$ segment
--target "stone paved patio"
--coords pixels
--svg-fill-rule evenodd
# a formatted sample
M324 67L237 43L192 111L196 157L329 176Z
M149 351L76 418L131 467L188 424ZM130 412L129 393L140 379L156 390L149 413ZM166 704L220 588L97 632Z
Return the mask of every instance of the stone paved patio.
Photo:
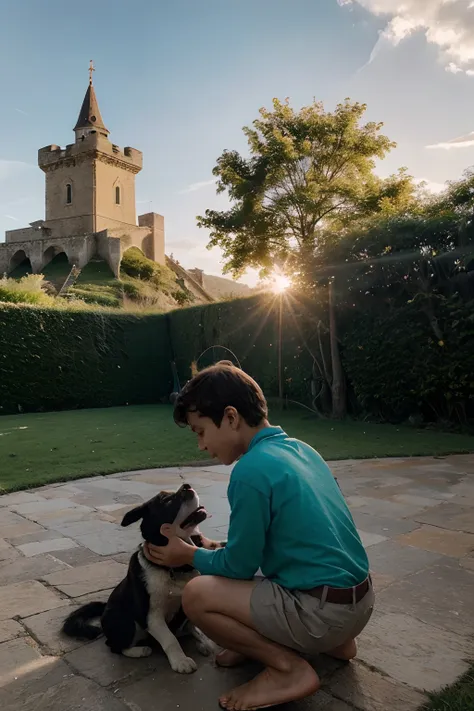
M198 711L217 708L218 694L252 675L253 669L219 670L197 653L192 640L184 644L199 663L198 672L186 677L174 674L160 652L147 659L130 660L110 654L102 639L86 644L63 638L57 633L66 614L76 606L93 599L104 599L125 573L128 557L140 540L138 527L120 528L119 522L127 510L165 488L174 488L184 480L193 484L212 516L201 529L217 539L226 537L228 518L226 492L229 470L223 466L202 470L197 468L153 470L88 479L0 497L0 709L10 711ZM377 593L377 607L369 627L360 638L359 661L346 665L321 657L313 662L323 681L323 689L305 702L284 707L290 711L412 711L424 701L424 690L434 690L457 679L474 655L474 456L464 455L450 457L337 462L331 466L346 496L368 552Z

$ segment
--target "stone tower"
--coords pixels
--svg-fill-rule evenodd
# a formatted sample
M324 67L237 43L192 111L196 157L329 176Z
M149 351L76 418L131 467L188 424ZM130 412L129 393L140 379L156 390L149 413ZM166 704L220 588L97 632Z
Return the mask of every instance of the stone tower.
M100 232L106 229L136 226L135 191L135 177L142 167L142 152L128 146L122 151L108 139L109 132L103 122L93 84L91 66L89 83L74 131L76 142L62 149L54 144L38 150L38 165L46 173L46 207L44 227L51 230L51 236L56 237Z
M38 273L57 255L64 251L70 264L82 269L92 259L97 258L107 261L114 274L119 277L122 254L131 246L140 248L147 257L162 264L166 263L165 250L164 217L155 213L148 213L137 218L135 204L135 177L142 168L142 152L130 147L120 148L109 140L109 134L101 115L92 80L93 66L89 67L89 83L74 130L75 142L63 148L57 145L50 145L38 150L38 165L45 174L45 219L32 222L29 227L7 231L4 244L0 244L0 273L12 271L25 260L29 260L33 272Z

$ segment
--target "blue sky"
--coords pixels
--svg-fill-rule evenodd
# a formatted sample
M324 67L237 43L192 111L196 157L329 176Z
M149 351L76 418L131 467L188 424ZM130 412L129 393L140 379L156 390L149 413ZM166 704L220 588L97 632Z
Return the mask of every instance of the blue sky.
M186 267L199 266L209 273L220 272L220 254L206 251L207 234L196 227L195 217L207 208L225 205L225 198L216 196L211 171L223 149L247 150L241 128L256 119L260 106L270 106L273 97L288 98L297 108L318 98L329 110L346 97L368 103L367 119L385 122L384 132L399 145L377 169L383 176L405 165L417 179L426 179L436 189L447 180L458 178L474 161L474 69L474 4L468 0L452 0L448 13L442 0L283 0L96 0L91 4L72 4L57 0L4 0L0 9L0 49L2 109L0 121L0 241L6 229L16 229L44 216L44 179L36 163L38 148L53 143L64 145L73 141L73 129L87 85L89 58L93 58L96 68L94 80L101 112L114 144L134 146L144 152L144 169L137 179L137 212L153 210L165 216L167 247ZM451 140L462 137L455 148Z

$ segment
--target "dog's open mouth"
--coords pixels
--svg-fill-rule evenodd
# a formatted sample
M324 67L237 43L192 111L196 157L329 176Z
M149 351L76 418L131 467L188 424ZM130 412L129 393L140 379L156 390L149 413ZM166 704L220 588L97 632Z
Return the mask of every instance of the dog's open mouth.
M184 530L191 527L195 527L202 523L207 517L207 512L203 506L199 506L199 507L189 514L187 518L180 524L180 528Z

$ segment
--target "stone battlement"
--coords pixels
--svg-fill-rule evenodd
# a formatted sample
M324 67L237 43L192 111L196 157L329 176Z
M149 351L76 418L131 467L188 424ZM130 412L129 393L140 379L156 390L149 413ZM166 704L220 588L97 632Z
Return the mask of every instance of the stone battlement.
M107 137L96 132L91 132L74 143L68 145L64 148L54 144L40 148L38 152L38 164L41 169L46 172L58 165L73 164L77 161L92 155L97 159L106 162L115 161L126 169L130 170L134 173L138 173L142 169L143 163L142 152L132 147L126 147L122 150L119 146L111 143Z

